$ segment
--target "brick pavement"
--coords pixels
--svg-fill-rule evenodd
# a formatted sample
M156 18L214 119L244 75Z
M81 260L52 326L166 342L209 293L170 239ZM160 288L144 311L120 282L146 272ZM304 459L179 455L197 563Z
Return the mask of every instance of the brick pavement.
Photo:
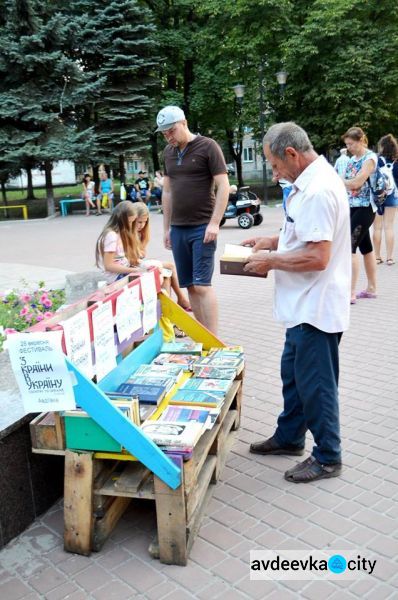
M0 552L0 597L6 600L23 599L117 600L136 598L181 600L190 598L255 599L326 598L336 600L362 597L368 599L397 598L397 568L398 540L397 521L398 459L397 445L398 435L397 394L398 324L395 314L398 304L398 266L379 265L379 299L359 301L352 309L351 329L343 336L341 347L341 417L345 468L341 477L308 485L293 485L283 480L283 472L295 462L293 457L256 457L248 454L248 443L272 433L281 405L279 358L283 343L283 330L272 319L272 276L266 281L249 278L214 277L221 306L220 337L226 341L244 344L247 360L242 423L220 481L215 487L187 567L166 566L148 557L147 548L155 530L155 518L151 505L143 502L125 514L102 551L88 558L64 553L62 546L62 508L61 501ZM40 269L40 265L77 271L91 268L93 243L104 220L75 215L65 219L37 222L0 225L0 234L6 243L1 261L28 263ZM372 576L349 581L249 581L249 549L351 549L368 558L377 558L378 564ZM151 256L166 257L170 255L161 247L161 217L153 214ZM273 233L281 219L280 209L264 209L264 224L249 233ZM242 240L248 235L229 221L220 234L219 252L225 243ZM42 248L33 248L35 239L45 239L52 250L43 257ZM307 435L307 449L311 450L311 438Z

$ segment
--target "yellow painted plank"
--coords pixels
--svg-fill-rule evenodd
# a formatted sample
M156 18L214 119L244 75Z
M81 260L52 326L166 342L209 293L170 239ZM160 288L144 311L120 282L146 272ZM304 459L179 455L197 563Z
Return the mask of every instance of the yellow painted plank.
M207 350L212 347L225 347L225 344L221 340L195 319L186 311L164 293L160 292L158 296L161 303L162 314L167 317L190 337L195 341L203 343L203 348Z

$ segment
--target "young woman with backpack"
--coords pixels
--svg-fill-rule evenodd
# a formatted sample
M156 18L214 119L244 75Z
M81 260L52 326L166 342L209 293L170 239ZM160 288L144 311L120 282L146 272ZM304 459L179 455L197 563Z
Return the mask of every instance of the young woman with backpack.
M386 166L391 172L395 185L394 190L386 197L382 206L378 209L374 223L373 243L375 251L376 259L377 264L381 264L385 261L381 258L381 245L382 233L384 230L386 253L386 264L391 267L395 262L393 257L394 247L394 222L396 215L398 204L398 143L395 137L391 134L387 134L380 139L378 143L378 163L379 167Z
M371 191L369 179L376 170L378 156L368 149L368 139L361 127L350 127L342 137L351 157L346 168L344 182L347 189L350 207L351 227L352 263L351 304L355 304L358 298L376 298L376 262L369 230L374 221L376 208L371 200ZM366 289L356 294L356 288L359 276L360 265L359 258L356 253L358 248L363 256L365 270L368 282Z

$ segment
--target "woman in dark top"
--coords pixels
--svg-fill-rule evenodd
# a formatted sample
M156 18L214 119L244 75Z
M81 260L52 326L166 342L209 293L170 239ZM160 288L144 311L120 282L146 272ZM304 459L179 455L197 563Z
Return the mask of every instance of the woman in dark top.
M373 242L377 264L381 264L384 262L381 256L381 245L382 233L384 229L386 253L386 265L391 266L395 263L393 255L394 249L394 222L396 215L398 203L398 142L392 134L387 134L380 139L378 143L378 151L379 155L378 162L379 167L386 164L391 167L392 172L395 184L395 189L390 195L386 197L384 204L378 209L374 224Z

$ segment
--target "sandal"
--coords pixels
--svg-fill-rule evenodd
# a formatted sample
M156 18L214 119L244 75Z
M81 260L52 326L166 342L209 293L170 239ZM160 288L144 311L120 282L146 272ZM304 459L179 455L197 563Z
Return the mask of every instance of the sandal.
M376 264L378 264L378 265L383 263L384 262L382 258L376 258ZM388 264L388 259L387 262Z
M390 266L394 265L395 263L396 262L392 259L387 259L386 262L387 265Z
M186 337L186 335L184 331L183 331L175 325L174 326L174 334L176 338L181 338Z
M356 293L356 298L359 299L373 299L377 298L377 294L373 292L371 292L367 290L362 290L362 291L357 294Z
M311 456L305 460L285 472L285 480L296 483L307 483L321 479L336 477L340 475L342 470L342 463L325 464L321 464L315 457Z

